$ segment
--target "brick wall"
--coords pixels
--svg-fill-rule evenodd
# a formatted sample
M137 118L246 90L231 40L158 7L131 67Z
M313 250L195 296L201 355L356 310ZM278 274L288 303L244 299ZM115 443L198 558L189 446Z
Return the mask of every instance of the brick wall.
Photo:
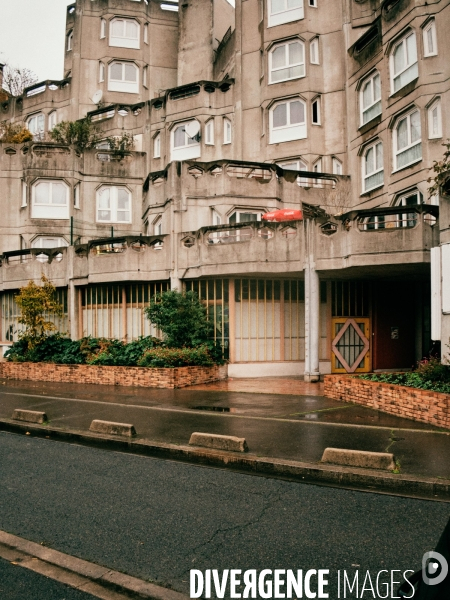
M81 365L58 365L46 363L25 363L4 362L0 364L0 377L7 379L77 383L107 385L132 386L156 388L178 388L227 378L227 365L208 367L151 368L139 367L124 367Z
M363 380L347 375L326 375L324 379L324 395L334 399L365 406L394 415L450 429L450 394L446 394L391 384Z

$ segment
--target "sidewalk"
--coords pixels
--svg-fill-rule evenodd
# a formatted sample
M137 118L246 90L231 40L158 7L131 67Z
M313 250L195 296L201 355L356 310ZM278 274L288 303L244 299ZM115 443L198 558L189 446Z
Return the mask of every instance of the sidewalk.
M0 419L4 423L10 421L13 410L17 408L45 411L48 416L50 430L88 432L91 421L97 419L134 424L137 432L136 442L148 440L155 444L187 446L192 432L196 431L245 437L249 448L246 459L262 457L279 461L295 461L318 466L325 447L334 447L381 452L393 452L400 465L401 475L450 481L450 432L444 432L431 426L392 416L359 406L341 403L321 396L321 384L308 384L296 379L259 378L215 383L178 390L167 390L87 385L3 380L0 384Z

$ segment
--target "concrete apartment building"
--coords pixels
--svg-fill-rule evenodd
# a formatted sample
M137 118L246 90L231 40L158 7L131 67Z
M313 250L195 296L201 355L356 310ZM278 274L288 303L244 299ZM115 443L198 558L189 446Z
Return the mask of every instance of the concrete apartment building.
M235 8L225 0L78 0L67 8L64 79L33 84L21 97L5 99L0 105L0 120L25 122L36 138L32 144L0 144L1 341L9 344L17 335L17 309L13 297L19 287L44 273L55 283L67 313L58 326L75 338L87 335L133 339L152 332L142 312L153 292L171 288L196 290L205 303L229 362L231 376L300 375L313 382L323 373L409 368L429 351L432 340L448 339L450 332L438 291L443 286L449 222L438 216L448 212L447 199L428 195L430 167L443 156L442 144L450 135L448 114L450 70L445 24L450 24L450 0L236 0ZM49 142L47 133L61 120L77 120L89 114L106 135L134 134L135 148L120 160L101 145L78 155L73 148ZM263 214L282 208L302 210L304 219L290 222L266 222ZM431 291L431 255L433 259L433 295Z

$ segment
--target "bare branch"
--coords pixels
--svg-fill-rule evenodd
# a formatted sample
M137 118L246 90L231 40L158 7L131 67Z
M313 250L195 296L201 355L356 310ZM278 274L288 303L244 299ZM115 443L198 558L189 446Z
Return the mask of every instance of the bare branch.
M333 216L341 215L351 208L352 187L350 178L346 179L339 179L333 188L326 186L321 189L320 196L321 198L320 205L324 207L327 213Z
M8 63L6 63L3 70L3 86L5 90L13 96L20 96L26 87L30 86L38 81L38 77L34 72L27 68L16 67Z

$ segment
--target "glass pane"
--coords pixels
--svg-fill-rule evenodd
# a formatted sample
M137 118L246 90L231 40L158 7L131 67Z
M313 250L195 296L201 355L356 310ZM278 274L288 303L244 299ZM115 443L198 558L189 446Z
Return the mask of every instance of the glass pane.
M260 220L258 218L259 215L258 215L254 213L249 213L241 212L240 215L240 222L256 221Z
M118 209L124 209L128 210L129 206L129 196L128 192L124 189L119 187L118 192Z
M421 131L420 116L419 111L415 112L410 115L411 133L411 143L418 142L421 138Z
M363 108L365 108L371 105L373 100L372 95L372 81L369 81L364 85L363 90Z
M407 55L407 61L408 65L410 65L414 64L417 60L417 52L415 34L413 34L408 37L406 41Z
M35 189L35 199L36 203L43 204L48 204L50 201L50 184L46 182L42 182L37 185Z
M375 170L374 165L374 148L371 148L367 150L365 157L365 171L366 175L370 174Z
M394 58L394 73L397 74L404 69L405 65L406 67L404 52L404 40L399 44L398 44L394 50L393 56Z
M99 197L99 205L98 205L100 209L109 209L110 207L110 189L106 187L101 193Z
M381 97L381 84L380 75L377 74L373 79L373 96L374 101L379 100Z
M127 38L136 39L138 38L138 28L137 24L133 21L127 21L126 24L126 36Z
M428 49L427 48L427 52L431 54L432 53L434 52L433 33L433 25L428 28L426 32Z
M185 140L186 136L185 132L185 128L184 126L180 126L175 130L174 135L174 147L181 147L185 145Z
M120 222L129 222L130 220L130 215L129 211L119 211L117 215L117 221Z
M304 64L302 64L297 66L289 68L288 78L304 77L305 71Z
M134 64L129 63L125 63L125 81L132 82L136 82L137 80L137 70Z
M53 183L52 188L52 204L63 205L67 204L66 203L66 189L63 183Z
M272 53L272 68L275 69L281 68L285 66L286 62L286 46L283 45L276 48Z
M289 44L289 64L293 65L294 64L302 63L304 62L303 51L303 45L298 42L294 43Z
M397 168L402 168L402 167L417 161L421 160L422 156L422 150L421 143L417 143L416 145L398 154L397 159Z
M273 14L284 11L285 9L285 0L271 0L271 14Z
M298 8L302 7L303 0L287 0L287 7L288 11L290 9Z
M278 104L273 111L273 126L274 128L286 126L287 124L287 104Z
M407 118L403 118L399 123L397 127L397 149L399 150L403 148L408 145L408 135Z
M378 143L376 147L376 169L378 169L382 168L383 164L383 147L382 143Z
M115 64L111 65L110 71L110 75L111 79L122 81L122 63L113 63Z
M112 35L116 37L123 37L124 31L124 21L122 20L115 20L112 24Z
M290 124L295 124L304 123L305 119L305 111L303 103L299 101L295 101L290 103Z
M435 106L432 110L432 135L438 135L439 131L438 120L438 106Z
M280 69L272 72L272 78L271 76L272 82L274 82L281 81L289 78L290 69L288 68L283 68L285 69Z
M106 221L110 221L111 219L111 215L110 211L104 210L98 210L98 220Z

